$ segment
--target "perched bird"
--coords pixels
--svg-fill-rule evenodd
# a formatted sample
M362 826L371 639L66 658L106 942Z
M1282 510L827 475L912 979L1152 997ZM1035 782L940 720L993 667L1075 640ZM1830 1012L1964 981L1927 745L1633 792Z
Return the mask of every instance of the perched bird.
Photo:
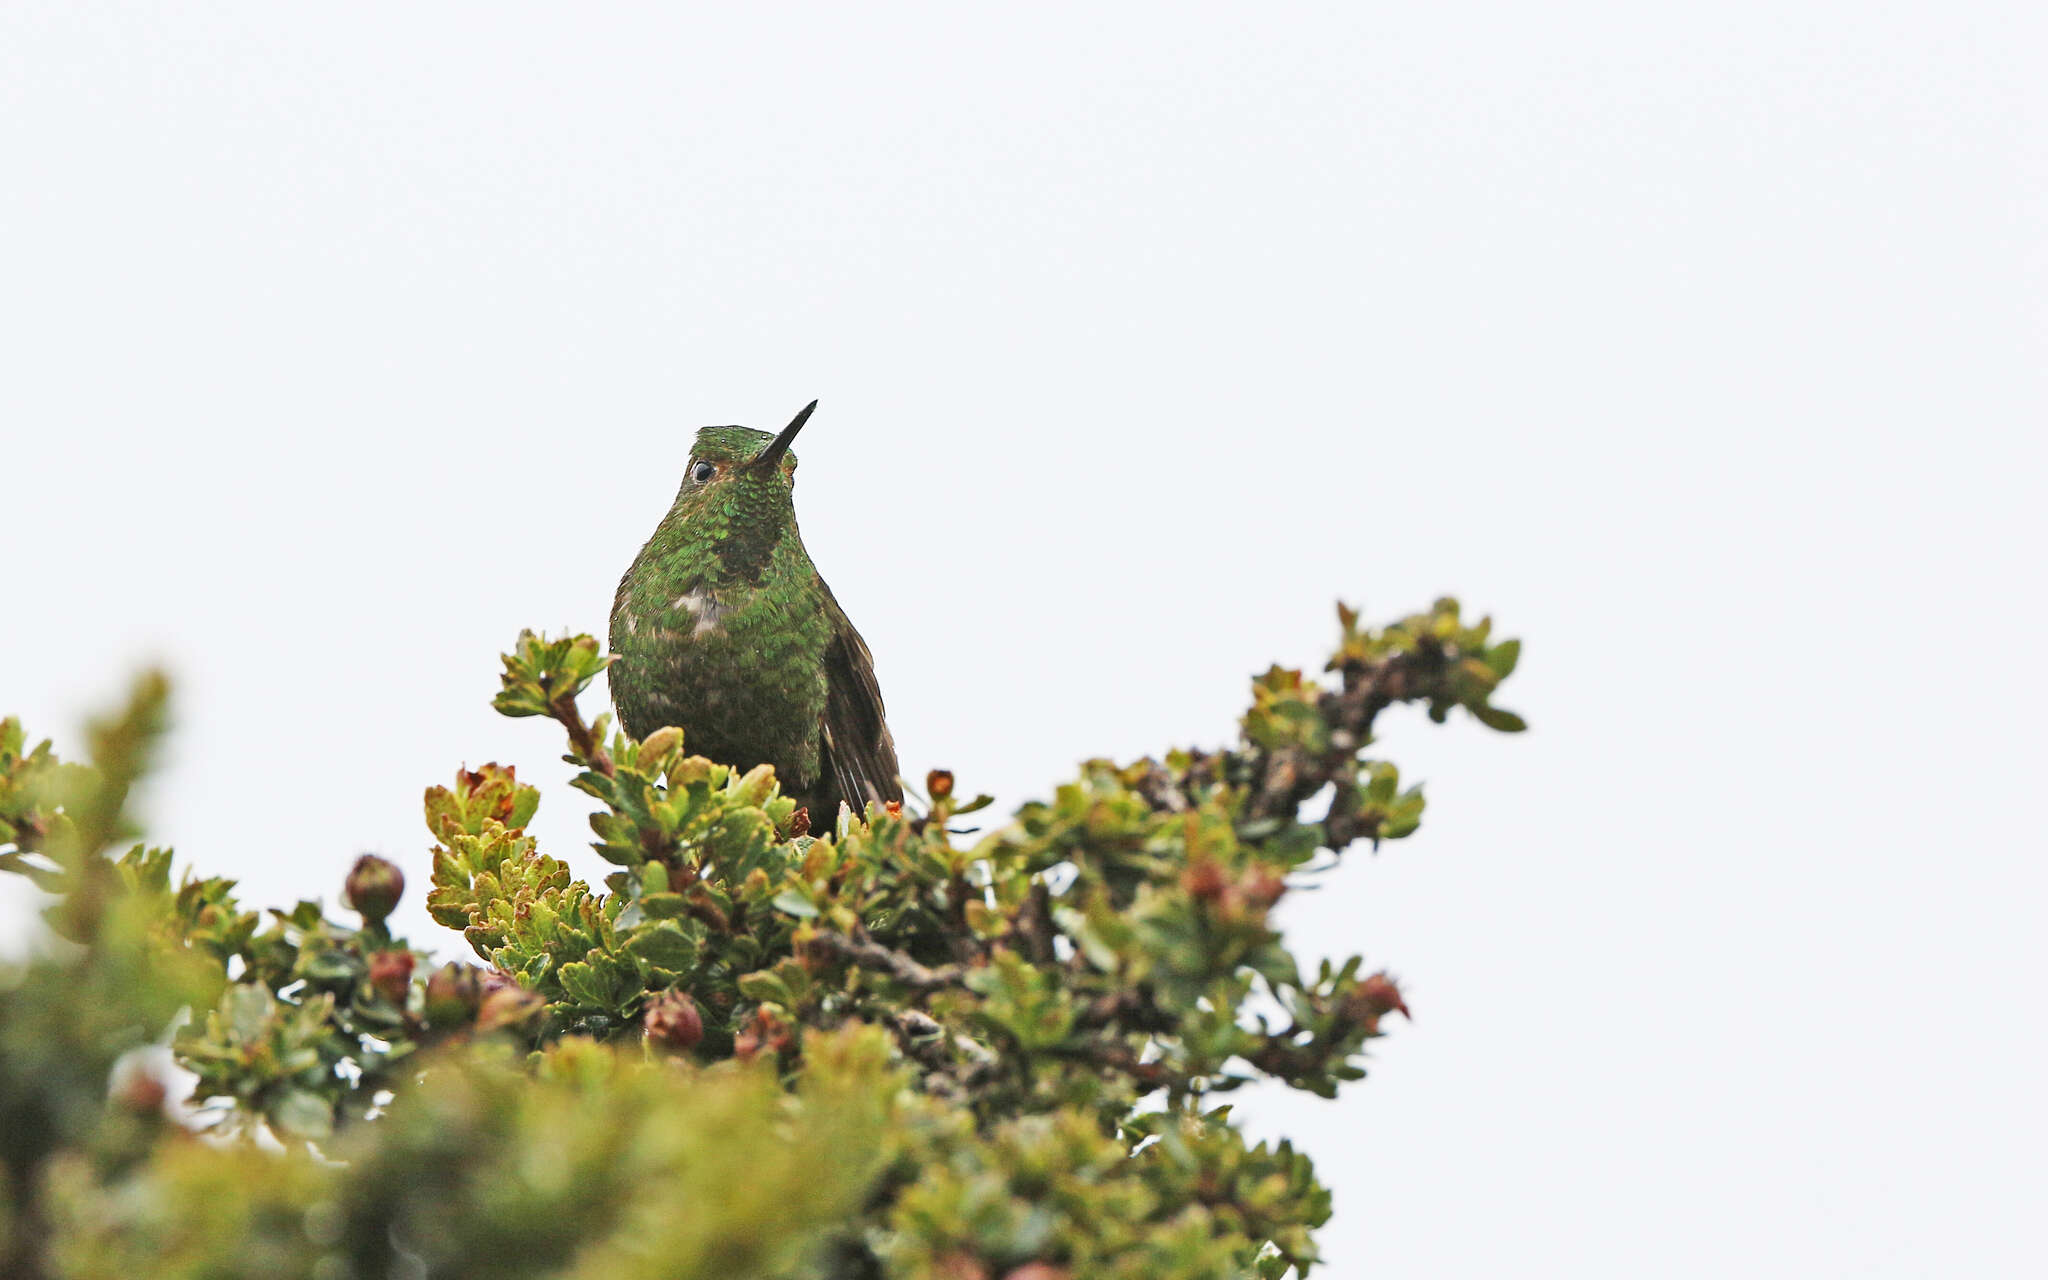
M841 801L860 813L868 802L901 801L899 768L869 650L813 565L800 538L792 501L797 458L788 448L817 406L814 400L778 435L731 425L700 428L674 503L620 581L610 618L611 688L621 725L639 739L668 724L683 728L687 750L745 770L765 761L821 831L836 821Z

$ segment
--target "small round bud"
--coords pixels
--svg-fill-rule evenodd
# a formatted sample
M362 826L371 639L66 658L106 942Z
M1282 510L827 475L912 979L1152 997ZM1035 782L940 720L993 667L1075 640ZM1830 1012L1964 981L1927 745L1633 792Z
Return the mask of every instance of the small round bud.
M686 992L671 989L660 993L648 1002L643 1011L643 1027L647 1039L658 1046L675 1051L686 1051L693 1048L701 1041L703 1034L702 1017L695 1003Z
M476 1014L483 998L477 969L451 961L435 971L428 979L425 987L424 1012L430 1026L445 1029L468 1023Z
M1229 886L1220 864L1205 857L1186 868L1181 877L1181 887L1192 897L1200 901L1214 903L1223 898Z
M934 802L951 797L954 786L954 777L950 771L936 769L929 772L927 778L927 791Z
M131 1050L116 1061L109 1083L109 1099L116 1105L138 1114L153 1114L160 1113L170 1093L165 1077L166 1063L158 1059L165 1052L158 1049Z
M380 923L392 912L404 892L404 876L396 865L376 855L366 854L358 859L345 881L344 900L349 908L359 913L370 924Z
M125 1107L138 1113L155 1113L160 1112L168 1095L167 1087L153 1075L138 1073L130 1078L116 1096L116 1100Z
M1360 982L1350 995L1349 1001L1353 1007L1354 1015L1369 1026L1376 1026L1379 1019L1391 1012L1400 1012L1406 1019L1412 1017L1394 980L1383 971L1372 975Z
M370 955L368 965L368 981L378 995L403 1009L406 1003L415 962L413 953L403 950L381 950Z
M934 1280L990 1280L991 1273L986 1265L972 1254L961 1251L953 1251L934 1259L932 1274Z
M787 1023L770 1009L764 1007L757 1010L745 1029L735 1039L735 1057L744 1062L752 1060L764 1051L772 1056L779 1055L795 1045L794 1037Z
M1247 902L1261 908L1270 908L1284 893L1287 887L1284 877L1264 866L1253 866L1239 882L1239 891Z
M476 1026L479 1033L503 1029L523 1034L536 1030L546 1010L546 1000L536 992L516 985L502 986L486 995L478 1009Z

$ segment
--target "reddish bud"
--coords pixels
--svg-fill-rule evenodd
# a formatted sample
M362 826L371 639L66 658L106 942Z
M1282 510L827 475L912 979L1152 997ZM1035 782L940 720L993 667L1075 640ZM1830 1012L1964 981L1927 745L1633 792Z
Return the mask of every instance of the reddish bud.
M478 970L473 967L450 962L434 972L429 978L425 986L424 1012L428 1022L433 1027L445 1029L468 1023L475 1015L481 1003L482 993Z
M1239 890L1246 901L1262 908L1270 908L1284 893L1287 887L1284 877L1263 866L1253 866L1239 883Z
M368 977L371 987L384 999L402 1008L406 1004L411 978L415 965L415 956L408 950L384 950L371 954L368 964Z
M523 1034L536 1030L546 1010L546 1000L536 992L517 986L503 986L486 995L478 1009L476 1026L479 1033L503 1029Z
M109 1098L114 1104L138 1114L160 1113L170 1092L159 1072L159 1066L145 1055L151 1051L136 1051L123 1056L117 1063L110 1083Z
M952 772L945 770L931 770L927 777L927 790L931 798L935 801L946 799L953 793L954 779Z
M1361 1021L1374 1026L1380 1018L1392 1012L1398 1012L1406 1018L1412 1017L1394 980L1382 971L1364 979L1352 992L1349 999Z
M659 1046L676 1051L686 1051L697 1046L703 1035L702 1017L695 1003L686 992L671 989L656 995L645 1007L643 1013L643 1027L647 1039Z
M138 1073L132 1077L118 1095L116 1100L123 1106L138 1113L160 1113L169 1092L163 1083L152 1074Z
M887 815L893 818L900 818L902 811L902 803L899 801L888 801L883 805Z
M799 807L794 813L790 821L789 836L792 839L800 838L809 834L811 827L810 813L808 807Z
M734 1056L742 1061L750 1061L763 1052L777 1056L793 1047L794 1040L789 1027L780 1016L765 1007L757 1010L747 1026L735 1040Z
M396 906L404 890L404 876L396 865L376 855L366 854L359 858L348 875L344 887L344 900L349 908L359 913L368 924L377 924L384 920Z
M1187 866L1181 877L1182 888L1197 900L1212 903L1219 901L1229 887L1222 868L1216 861L1206 858Z
M989 1280L990 1273L985 1264L973 1255L965 1252L953 1251L934 1259L932 1274L936 1280Z

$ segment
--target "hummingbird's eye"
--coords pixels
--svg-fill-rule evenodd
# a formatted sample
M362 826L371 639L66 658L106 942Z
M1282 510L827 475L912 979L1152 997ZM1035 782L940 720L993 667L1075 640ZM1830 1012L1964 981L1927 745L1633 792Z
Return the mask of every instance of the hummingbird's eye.
M698 462L692 469L690 473L692 480L700 484L707 482L715 476L717 472L715 465L708 462Z

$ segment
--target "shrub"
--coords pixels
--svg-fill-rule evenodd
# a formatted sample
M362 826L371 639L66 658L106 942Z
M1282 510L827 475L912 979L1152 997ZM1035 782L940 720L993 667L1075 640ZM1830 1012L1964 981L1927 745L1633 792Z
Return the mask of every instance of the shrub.
M1396 982L1355 958L1303 968L1271 923L1275 902L1356 842L1401 839L1417 830L1424 798L1372 750L1379 712L1406 701L1513 732L1522 722L1489 700L1519 654L1448 601L1379 630L1346 609L1326 684L1277 667L1256 678L1235 748L1083 764L1076 778L985 835L954 824L991 804L935 771L914 803L872 807L810 832L766 766L744 772L688 752L684 728L633 741L584 716L578 700L608 661L592 638L523 636L505 660L498 710L557 722L610 874L594 888L525 833L540 793L494 764L425 791L431 866L407 869L365 857L343 887L353 921L330 918L315 900L264 913L244 908L228 880L173 873L171 853L135 842L125 805L161 728L168 687L152 674L90 736L91 764L63 763L10 720L0 724L0 865L47 890L51 942L0 975L0 1269L18 1276L883 1276L943 1280L1273 1276L1311 1270L1330 1199L1301 1151L1245 1141L1224 1098L1247 1081L1270 1077L1326 1097L1363 1075L1363 1049L1406 1007ZM410 870L435 921L461 933L478 963L440 963L386 926ZM173 1105L173 1061L198 1078L191 1106Z

